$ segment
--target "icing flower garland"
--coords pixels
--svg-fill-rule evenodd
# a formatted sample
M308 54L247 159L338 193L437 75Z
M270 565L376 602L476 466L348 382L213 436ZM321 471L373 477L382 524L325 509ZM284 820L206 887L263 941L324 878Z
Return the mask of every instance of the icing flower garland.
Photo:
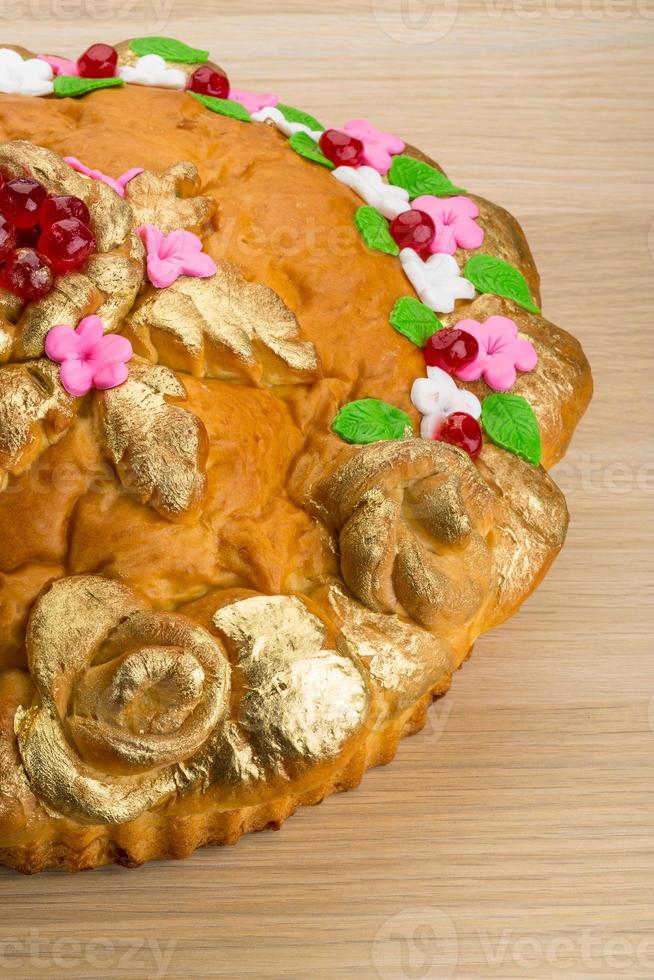
M148 54L137 59L136 65L126 65L118 68L118 76L128 83L175 89L185 89L187 82L187 76L183 71L173 68L169 68L165 59L156 54Z
M284 114L275 106L271 105L267 105L252 114L253 120L259 122L272 122L285 136L289 137L297 133L305 133L316 141L320 138L322 131L313 129L307 124L297 121L288 120Z
M516 380L516 369L531 370L536 366L537 354L531 343L518 337L518 326L508 318L493 315L483 324L471 319L459 320L455 327L437 330L427 341L423 348L428 377L417 379L412 386L411 397L414 406L422 413L421 434L423 438L441 440L457 446L475 459L481 451L483 443L482 431L478 419L482 418L485 428L491 439L535 463L540 459L540 438L534 413L526 401L515 395L492 395L482 405L474 394L456 387L452 375L467 381L478 380L482 375L490 386L501 392L507 391Z
M453 311L457 299L474 299L475 289L471 282L461 276L458 264L453 256L443 253L434 254L424 262L413 249L402 249L399 255L404 271L424 304L435 312L449 313Z
M132 179L143 172L143 168L131 168L118 178L115 179L105 174L99 170L90 168L85 165L75 157L68 156L63 158L74 170L90 178L101 181L111 187L119 196L124 198L126 185Z
M64 75L72 77L79 77L79 71L77 63L63 57L44 55L37 55L38 60L42 61L49 65L55 75Z
M197 278L206 278L214 275L218 270L212 258L202 251L203 244L200 238L192 233L184 230L177 230L165 235L157 226L145 225L138 228L138 234L146 246L147 256L147 271L150 282L157 288L165 288L171 285L182 275Z
M390 168L392 161L392 156L402 153L405 148L405 144L403 140L395 135L378 130L366 119L354 119L345 124L342 131L359 140L363 145L363 163L373 168L381 175L385 175Z
M236 90L232 89L230 92L230 98L242 104L253 116L258 112L266 108L272 108L276 107L280 100L276 95L269 93L255 93L243 90Z
M333 170L332 175L339 181L352 189L368 204L376 208L385 218L394 218L407 209L409 200L408 192L402 188L385 183L380 175L373 167L363 166L357 168L342 166Z
M474 394L464 389L459 389L450 375L440 368L429 366L427 370L427 378L416 379L411 389L411 401L423 416L421 427L421 436L426 439L435 439L442 424L447 417L455 413L464 413L477 420L481 414L481 403Z
M475 221L479 214L477 205L470 198L463 196L455 196L443 199L430 195L425 195L414 199L412 203L412 208L428 214L434 222L435 236L429 248L432 253L445 253L453 255L458 248L473 249L480 247L484 239L484 231Z
M32 96L43 96L52 94L54 88L53 83L53 70L48 64L37 58L23 59L19 53L7 48L0 48L0 92Z
M478 206L433 165L404 154L405 144L399 137L378 130L365 119L352 120L340 129L325 130L311 115L280 103L277 96L230 89L228 77L207 62L210 54L169 38L146 37L129 42L137 62L118 68L119 52L108 45L94 44L75 62L53 56L24 59L9 49L0 49L0 90L30 95L82 96L96 88L127 82L187 90L211 110L245 121L273 122L289 139L290 146L299 154L330 169L335 178L351 188L367 205L358 209L354 219L368 247L400 257L403 269L423 302L402 296L391 314L391 324L412 341L423 344L431 326L441 329L435 312L452 313L458 299L474 299L477 291L506 297L532 313L538 313L528 284L520 270L490 254L469 257L462 275L454 255L458 249L478 249L484 241L484 230L477 224ZM500 393L512 387L518 370L532 370L538 357L530 342L519 338L516 324L503 317L490 317L484 325L464 320L453 333L466 338L435 344L427 378L415 382L416 397L427 413L421 430L429 436L453 443L476 458L481 448L478 399L453 385L452 374L463 380L483 379ZM492 440L536 464L541 457L535 413L522 397L499 394L486 398L481 415L485 431ZM173 238L152 227L140 229L148 248L148 277L163 288L181 275L213 275L212 260L201 252L201 242ZM361 441L359 432L382 431L380 438L394 438L396 430L408 431L408 417L392 407L370 399L351 404L353 421L347 441ZM122 197L128 181L142 171L138 167L115 180L68 157L76 170L108 184ZM168 63L200 65L189 76ZM528 428L531 442L527 446L524 435Z
M34 75L47 80L47 84L26 86L24 94L82 95L91 90L90 85L73 87L62 83L80 77L100 83L102 79L119 79L128 83L184 90L210 98L213 110L228 112L228 106L240 105L255 121L272 122L289 138L299 135L306 136L311 145L316 144L316 152L308 155L330 166L329 160L321 157L318 143L327 133L313 117L287 106L280 106L277 96L267 93L258 94L241 90L230 90L228 78L205 62L189 77L181 69L168 66L168 60L189 64L208 58L208 53L191 48L171 38L138 38L130 44L132 52L138 56L134 64L118 65L118 51L110 45L93 44L75 61L45 54L25 62L16 52L4 48L5 58L13 73ZM382 178L390 169L393 157L404 150L405 144L401 138L378 129L365 119L354 119L330 133L343 134L357 147L355 158L357 167L334 167L335 178L347 184L368 203L379 208L383 215L393 218L410 207L408 193L402 188L384 182ZM125 184L140 171L130 171L117 180L85 167L75 158L67 158L67 162L80 172L106 183L123 197ZM62 84L58 89L51 81L55 75Z
M127 362L134 356L129 339L117 334L104 335L102 320L95 314L82 319L75 330L67 325L57 325L49 331L45 340L45 352L50 359L61 365L60 380L67 392L74 397L83 397L93 388L104 390L114 388L126 381L128 376Z
M457 370L456 374L459 379L466 381L475 381L482 377L490 387L497 391L506 392L516 383L516 371L529 372L535 368L538 360L537 352L529 341L519 338L517 324L512 320L502 316L491 316L483 324L470 318L457 322L457 328L474 337L477 342L479 350L475 359Z

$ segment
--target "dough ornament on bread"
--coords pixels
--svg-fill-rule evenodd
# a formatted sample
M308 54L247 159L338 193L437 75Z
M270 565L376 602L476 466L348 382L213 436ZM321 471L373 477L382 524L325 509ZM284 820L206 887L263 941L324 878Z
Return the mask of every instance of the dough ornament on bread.
M331 128L270 94L236 90L208 53L167 38L151 37L89 48L76 60L5 47L0 57L0 861L27 874L51 867L72 870L185 856L201 845L234 843L246 832L280 825L296 808L357 785L367 767L391 761L401 736L416 732L481 633L510 617L537 586L564 542L566 503L546 470L562 457L592 394L590 368L577 341L541 316L538 273L521 230L510 214L451 182L437 165L395 135L359 118Z

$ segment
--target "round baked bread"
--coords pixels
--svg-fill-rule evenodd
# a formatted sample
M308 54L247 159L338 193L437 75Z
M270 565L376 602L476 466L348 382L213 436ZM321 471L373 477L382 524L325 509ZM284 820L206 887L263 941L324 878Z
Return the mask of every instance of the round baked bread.
M565 540L566 503L545 470L561 458L592 393L589 366L577 341L541 316L538 274L520 227L506 211L456 186L420 152L358 120L345 127L357 166L334 166L319 121L273 97L233 91L225 99L184 88L209 55L168 39L146 38L119 45L115 78L80 78L73 63L0 50L0 90L0 130L0 170L5 180L29 174L54 195L75 195L87 204L97 247L83 267L57 277L50 293L29 303L8 288L0 290L0 861L27 873L53 867L73 870L187 855L201 845L233 843L249 831L278 826L299 806L357 785L367 767L391 761L399 739L420 729L431 701L444 693L478 635L512 615L541 579ZM89 316L99 316L105 335L122 334L132 345L125 380L75 395L48 339L56 326L72 332ZM424 363L432 336L455 327L477 338L475 359L456 372ZM411 210L432 216L431 253L398 247L397 215ZM480 452L452 441L445 421L461 411L484 440Z

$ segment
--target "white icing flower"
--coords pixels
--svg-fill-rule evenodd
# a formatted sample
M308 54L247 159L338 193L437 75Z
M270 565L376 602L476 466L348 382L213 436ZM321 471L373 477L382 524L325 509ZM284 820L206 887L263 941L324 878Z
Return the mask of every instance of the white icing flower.
M473 393L457 387L452 377L439 367L427 367L428 378L418 378L412 386L411 399L414 405L423 416L421 427L421 436L426 439L434 439L444 419L455 412L464 412L477 419L481 416L481 403Z
M401 213L410 209L408 192L403 188L385 183L380 173L370 166L361 166L357 168L343 166L332 170L333 177L353 189L364 201L376 208L388 219L392 219Z
M460 275L460 269L454 256L442 253L432 255L424 262L413 249L406 248L400 251L400 260L407 276L424 304L435 312L448 313L453 312L456 299L473 299L475 295L475 288L471 282Z
M153 53L139 57L135 65L119 67L118 76L128 83L176 89L182 89L186 88L187 76L182 70L167 67L166 61L160 56Z
M53 72L51 66L39 59L35 58L25 60L15 51L5 48L0 48L0 92L10 94L17 94L33 96L42 96L51 94L53 90Z
M252 114L252 119L259 122L263 122L272 121L275 125L285 136L289 137L298 132L303 132L307 134L316 141L320 140L323 130L316 131L304 124L296 122L289 122L280 110L273 106L268 106Z

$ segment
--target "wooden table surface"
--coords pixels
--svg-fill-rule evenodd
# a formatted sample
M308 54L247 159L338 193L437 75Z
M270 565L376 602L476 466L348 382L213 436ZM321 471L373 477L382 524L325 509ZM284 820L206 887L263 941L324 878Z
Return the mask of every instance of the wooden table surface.
M28 879L0 872L0 975L4 977L109 977L434 978L654 977L654 661L651 636L654 469L652 436L654 231L652 164L654 3L650 0L355 0L279 0L273 5L207 0L11 0L0 11L5 41L74 56L91 42L158 32L208 47L243 88L275 91L324 119L338 121L365 115L435 156L456 181L502 204L520 217L542 273L545 314L582 339L594 369L597 394L567 459L556 471L573 515L567 546L543 586L511 623L484 638L421 734L404 742L393 765L369 773L360 789L298 813L281 832L253 835L234 848L202 851L183 863Z

